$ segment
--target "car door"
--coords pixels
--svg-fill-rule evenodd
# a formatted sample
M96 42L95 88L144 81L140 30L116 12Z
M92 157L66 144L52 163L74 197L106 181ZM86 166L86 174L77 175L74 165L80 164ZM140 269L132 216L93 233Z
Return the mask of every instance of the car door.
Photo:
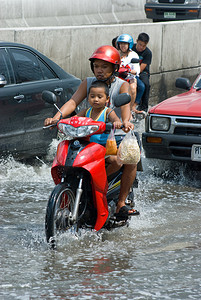
M18 136L14 143L16 146L16 150L24 155L35 154L35 153L39 155L44 153L52 138L56 134L55 131L43 130L42 127L45 118L53 115L54 107L42 101L42 91L47 89L53 91L58 90L60 85L60 80L54 72L43 62L40 59L36 54L26 49L12 47L5 49L5 50L9 56L14 74L14 83L3 88L2 93L7 99L7 103L9 102L11 107L13 108L13 112L11 112L11 116L15 115L15 126L12 119L12 126L9 130L13 131L13 136Z
M17 94L16 85L13 68L7 51L5 48L0 48L0 74L4 76L7 82L6 86L0 87L0 110L1 114L0 123L0 154L6 152L10 152L10 150L15 149L22 146L21 145L20 137L24 135L24 127L23 118L26 108L23 100L19 105L19 101L15 97Z

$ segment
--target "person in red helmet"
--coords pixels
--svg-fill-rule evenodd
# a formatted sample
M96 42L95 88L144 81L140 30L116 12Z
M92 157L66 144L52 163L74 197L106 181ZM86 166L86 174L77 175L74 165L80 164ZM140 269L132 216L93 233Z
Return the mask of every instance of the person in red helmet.
M125 93L129 93L129 83L115 76L115 74L118 70L121 62L120 56L118 50L113 47L108 45L104 45L96 49L90 58L91 69L95 76L93 77L87 77L80 85L76 92L72 95L71 99L62 106L60 110L64 119L74 112L77 107L85 98L87 99L90 87L93 82L99 80L104 81L109 87L109 94L110 100L109 107L112 108L114 107L114 99L118 94ZM125 206L125 202L136 176L137 165L124 165L123 174L122 174L120 191L119 200L117 204L117 208L116 213L122 216L124 215L126 217L130 214L134 214L134 210L130 209L130 210ZM130 117L130 103L122 106L120 111L122 122L124 126L124 131L127 132L130 130L134 129L134 125L129 121ZM45 119L44 124L46 126L54 124L59 120L60 116L60 112L57 112L53 118L49 118Z

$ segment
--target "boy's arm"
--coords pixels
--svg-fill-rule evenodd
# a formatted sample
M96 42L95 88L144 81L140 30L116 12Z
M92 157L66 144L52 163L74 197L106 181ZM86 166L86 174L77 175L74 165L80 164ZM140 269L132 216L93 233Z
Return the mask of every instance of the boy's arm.
M146 66L151 64L152 57L152 53L149 48L146 48L146 54L144 56L142 61L140 65L140 72L143 72L146 67Z
M120 129L122 125L122 122L121 121L116 114L116 113L109 108L107 111L107 114L110 113L108 117L108 119L112 122L114 127L117 128L119 128Z
M121 121L117 115L116 115L115 111L112 111L112 109L108 108L106 114L107 112L107 116L109 114L108 118L111 123L118 122L122 123L121 122Z
M147 65L148 64L142 63L141 62L140 69L140 73L143 72Z

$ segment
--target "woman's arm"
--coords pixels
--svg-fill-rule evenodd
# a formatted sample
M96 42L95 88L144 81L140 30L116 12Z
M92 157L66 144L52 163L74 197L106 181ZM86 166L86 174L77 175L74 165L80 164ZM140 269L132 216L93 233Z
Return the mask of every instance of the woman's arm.
M123 122L126 121L128 121L130 118L130 103L122 106L121 107L121 117ZM129 84L128 82L124 82L121 86L120 88L120 92L119 92L120 94L125 93L129 94Z
M130 129L134 129L134 124L129 122L131 115L130 107L130 103L127 104L122 106L121 107L121 116L123 123L124 127L124 131L126 132L130 130ZM128 82L124 82L121 87L120 90L120 94L123 93L128 93L129 95L129 84Z

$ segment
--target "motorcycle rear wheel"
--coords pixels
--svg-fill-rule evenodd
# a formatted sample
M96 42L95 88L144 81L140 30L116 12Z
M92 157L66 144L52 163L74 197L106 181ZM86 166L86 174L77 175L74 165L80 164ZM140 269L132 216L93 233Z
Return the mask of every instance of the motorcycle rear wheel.
M56 237L58 234L63 232L70 228L73 225L70 223L70 219L69 217L73 211L75 200L75 194L73 190L65 183L60 183L53 190L48 202L46 211L45 228L47 242L50 244L51 248L56 248ZM79 224L75 224L76 227Z

